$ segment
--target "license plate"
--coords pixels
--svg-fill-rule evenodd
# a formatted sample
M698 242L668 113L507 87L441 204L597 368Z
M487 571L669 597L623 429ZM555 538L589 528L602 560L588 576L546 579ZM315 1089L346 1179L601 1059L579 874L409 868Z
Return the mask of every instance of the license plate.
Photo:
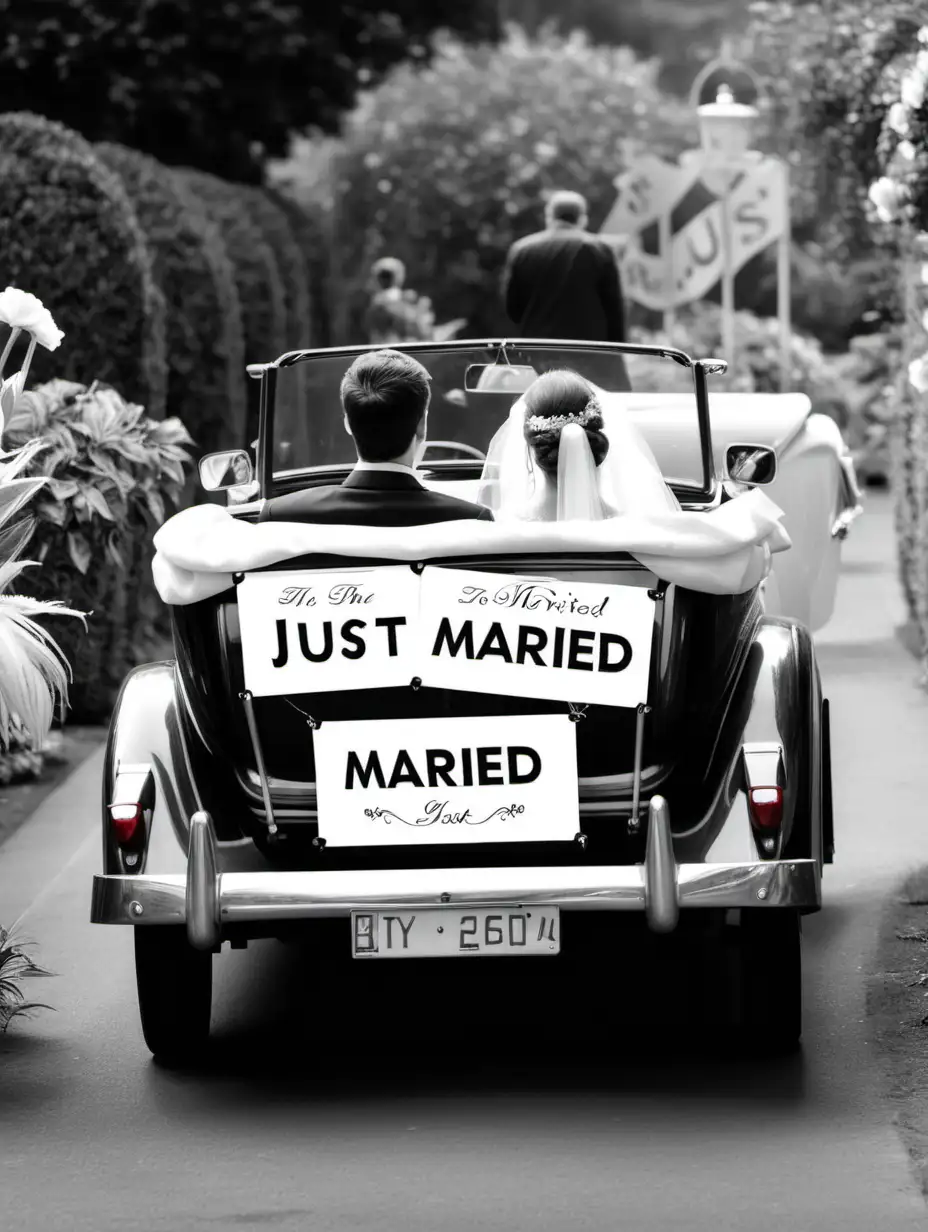
M559 907L542 907L529 910L520 908L433 909L390 912L352 912L352 955L356 958L413 958L475 956L552 955L560 951Z

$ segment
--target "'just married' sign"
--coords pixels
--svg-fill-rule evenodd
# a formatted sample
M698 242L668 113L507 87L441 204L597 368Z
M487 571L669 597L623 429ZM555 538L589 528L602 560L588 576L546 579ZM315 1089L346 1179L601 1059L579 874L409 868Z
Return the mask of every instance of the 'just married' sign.
M419 672L424 684L458 690L633 708L647 700L655 604L644 588L595 583L571 583L543 578L511 577L495 573L426 568L422 576L419 643L423 659Z
M631 708L647 700L655 605L644 588L603 583L581 583L432 567L418 574L406 565L353 570L264 572L246 575L237 590L246 689L260 696L405 686L417 677L425 687Z
M330 846L383 846L574 840L579 828L575 726L565 714L442 719L326 722L313 732L320 837Z
M258 697L396 686L410 683L419 598L419 577L407 566L337 571L277 571L247 574L237 587L245 686Z

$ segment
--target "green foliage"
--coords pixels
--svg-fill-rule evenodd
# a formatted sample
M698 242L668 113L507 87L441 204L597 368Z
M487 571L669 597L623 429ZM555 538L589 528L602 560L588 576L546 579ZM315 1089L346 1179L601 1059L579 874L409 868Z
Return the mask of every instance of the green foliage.
M238 445L245 433L244 345L241 312L233 271L220 236L194 200L179 191L172 173L150 158L121 146L104 144L97 147L97 155L119 176L134 206L152 255L154 278L167 306L168 406L192 434L198 454Z
M497 0L354 0L347 4L295 3L284 0L152 0L128 5L124 0L45 0L4 6L4 38L0 47L0 108L30 108L74 125L91 140L118 142L143 151L170 165L192 165L232 179L259 180L263 158L284 153L290 133L315 125L334 132L341 114L352 106L358 86L371 83L398 60L426 58L431 31L446 26L479 35L496 31Z
M28 1002L19 985L24 978L47 976L53 974L39 966L28 954L24 945L16 941L11 931L0 927L0 1032L5 1032L15 1018L21 1015L26 1016L39 1009L50 1009L51 1007L40 1003Z
M32 749L38 750L50 727L57 701L64 705L68 694L68 669L60 648L35 618L43 615L81 616L56 599L41 601L12 592L31 563L19 559L34 531L35 518L22 512L46 485L46 480L29 473L44 448L43 441L26 436L13 451L0 451L0 754L9 750L22 733L27 732ZM3 397L0 402L11 404L4 408L14 413L14 400Z
M277 343L278 353L304 348L310 345L308 338L311 322L311 304L304 253L294 234L287 216L262 190L236 186L236 190L274 256L283 291L284 305L284 329ZM280 384L279 395L285 412L301 419L306 413L308 371L305 367L296 372L296 379ZM276 358L276 354L264 358Z
M35 740L18 719L14 719L6 748L0 750L0 787L38 778L41 773L43 764L43 751L35 748Z
M67 324L67 347L63 356L38 350L32 371L39 380L54 374L85 381L98 379L116 384L158 419L164 415L167 376L164 303L154 283L150 255L133 210L120 181L102 164L86 141L63 126L29 114L0 114L0 240L5 282L27 286Z
M233 267L236 286L242 309L246 364L270 361L286 350L287 320L286 301L281 272L272 246L256 222L251 209L240 192L213 176L189 170L175 172L181 191L189 194L219 231ZM248 409L245 438L236 444L247 445L256 436L258 417L258 382L247 380Z
M598 227L615 200L614 177L622 171L628 150L641 147L672 156L695 140L694 117L683 104L666 98L656 86L657 65L640 61L628 50L593 46L581 35L565 38L547 31L534 41L512 28L501 46L472 48L450 38L443 40L429 69L400 68L364 100L351 119L338 169L337 206L334 213L340 265L338 284L348 295L337 325L338 338L360 337L369 267L381 255L397 256L407 265L408 284L431 295L438 320L467 317L466 333L477 336L507 327L499 295L499 278L509 243L542 225L543 194L558 188L576 188L589 197L592 227ZM299 182L300 168L289 169Z
M504 0L506 18L535 33L545 23L554 23L564 34L576 29L585 30L596 43L630 47L639 54L660 59L662 84L681 93L687 92L695 75L694 63L717 54L722 40L744 22L744 0L622 0L621 4L613 0Z
M41 435L46 447L36 458L30 471L50 478L33 505L36 520L31 555L44 564L42 570L26 580L35 597L62 596L90 615L86 632L65 627L59 641L73 668L72 715L78 722L106 719L127 671L144 657L168 626L151 579L152 536L178 502L184 486L190 438L178 419L153 421L140 406L129 404L112 388L96 383L89 387L55 379L23 395L19 407L7 424L5 440L14 445Z
M772 98L774 122L785 138L794 161L800 226L813 222L819 238L830 243L838 254L865 251L872 245L866 190L881 171L880 139L888 109L899 96L893 88L893 63L912 45L919 20L913 5L905 0L762 0L751 5L752 18L748 42L752 62L763 71L766 88Z
M310 310L308 323L301 345L307 347L333 345L331 320L329 309L332 290L331 250L332 244L330 220L325 208L311 199L301 201L285 192L270 188L266 194L287 217L293 234L300 249L302 266L309 291Z

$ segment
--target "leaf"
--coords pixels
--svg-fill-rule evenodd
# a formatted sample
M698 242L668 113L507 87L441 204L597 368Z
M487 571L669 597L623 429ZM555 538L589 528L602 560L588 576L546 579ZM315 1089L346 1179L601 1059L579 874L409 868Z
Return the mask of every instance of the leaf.
M96 512L101 517L108 521L115 521L114 516L106 500L97 488L87 487L84 493L88 504L92 511Z
M25 377L23 372L19 371L3 381L0 391L0 411L3 421L9 421L13 416L22 393Z
M117 545L117 535L111 534L107 539L104 549L105 554L112 564L121 570L125 570L125 564L124 559Z
M66 504L59 502L46 502L39 503L37 510L39 516L43 521L63 529L70 520L70 510Z
M165 506L163 498L155 491L149 491L147 494L147 507L154 521L160 526L165 520Z
M71 531L67 536L68 553L73 564L82 575L86 575L92 559L92 550L87 538L81 532Z

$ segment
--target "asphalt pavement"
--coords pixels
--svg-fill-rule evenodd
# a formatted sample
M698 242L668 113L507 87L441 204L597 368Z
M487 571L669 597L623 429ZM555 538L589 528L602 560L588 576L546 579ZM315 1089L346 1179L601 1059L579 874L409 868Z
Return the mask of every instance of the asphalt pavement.
M914 687L915 666L894 636L904 614L897 594L889 502L873 495L847 543L836 617L818 640L824 680L832 705L837 857L825 880L825 910L805 923L806 1019L804 1047L797 1057L750 1061L696 1048L682 1010L668 1040L656 1044L620 951L596 982L567 999L545 998L543 987L515 1004L498 986L478 996L471 977L441 988L420 987L410 969L380 977L375 993L326 979L306 951L265 943L217 958L214 1062L196 1072L170 1072L152 1064L138 1027L130 930L88 925L91 879L100 866L99 810L100 754L86 762L0 850L0 921L17 918L57 977L28 987L56 1007L0 1036L0 1229L21 1232L184 1232L215 1227L416 1232L465 1229L614 1230L916 1229L928 1226L928 1215L891 1120L864 1006L866 967L875 947L881 901L904 872L927 862L928 696ZM596 1017L606 998L628 1006L628 1030L610 1065L589 1049L584 1024Z

